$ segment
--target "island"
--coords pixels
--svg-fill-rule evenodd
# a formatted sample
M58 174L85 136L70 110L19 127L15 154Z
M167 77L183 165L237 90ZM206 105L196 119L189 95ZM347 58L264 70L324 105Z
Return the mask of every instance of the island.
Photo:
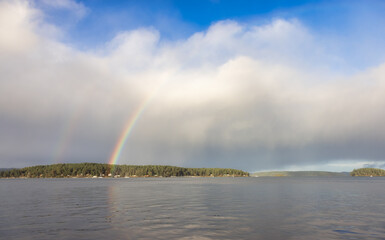
M377 168L362 168L358 169L354 169L351 173L351 176L363 176L370 177L381 176L385 176L385 170Z
M158 165L118 165L95 163L67 163L63 164L42 165L15 169L5 170L0 172L0 178L104 178L135 177L248 177L250 173L240 170L225 168L188 168L172 166Z

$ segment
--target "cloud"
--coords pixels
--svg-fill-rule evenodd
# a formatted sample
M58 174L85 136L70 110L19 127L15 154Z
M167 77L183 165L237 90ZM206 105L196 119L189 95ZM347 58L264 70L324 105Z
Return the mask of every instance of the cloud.
M143 28L120 33L102 48L85 52L72 48L56 39L44 26L50 26L41 19L42 12L23 1L9 2L4 0L0 5L0 49L0 56L0 113L0 164L5 167L59 162L107 162L121 132L140 104L148 98L152 99L136 124L123 150L119 163L136 164L168 164L197 167L201 166L232 167L248 170L288 168L292 166L308 166L365 160L374 163L383 161L385 136L384 121L385 64L379 64L360 72L336 70L342 56L335 55L297 19L276 19L264 25L243 24L233 21L216 22L206 30L177 41L162 41L159 32L153 28ZM72 6L75 2L66 1L49 3L61 7Z
M37 11L28 7L28 3L26 2L17 1L13 2L9 1L2 1L0 4L0 32L1 36L0 41L0 46L3 52L13 52L22 51L29 48L33 47L36 42L38 38L34 32L35 24L35 20L40 17Z
M367 163L363 165L363 167L368 168L379 168L384 169L385 167L385 162L379 162L377 163L373 162L371 163Z

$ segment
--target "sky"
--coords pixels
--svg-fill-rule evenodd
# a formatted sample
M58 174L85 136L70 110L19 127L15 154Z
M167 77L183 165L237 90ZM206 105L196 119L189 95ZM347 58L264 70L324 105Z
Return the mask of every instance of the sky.
M45 164L88 162L144 165L149 164L189 167L221 167L242 169L250 172L268 170L311 170L348 171L362 167L385 167L385 27L385 3L381 1L282 1L166 0L162 1L42 0L0 0L0 168L21 167Z

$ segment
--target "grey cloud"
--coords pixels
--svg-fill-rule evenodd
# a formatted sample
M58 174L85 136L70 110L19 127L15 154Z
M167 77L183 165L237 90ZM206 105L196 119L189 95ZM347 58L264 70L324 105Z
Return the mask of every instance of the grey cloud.
M213 25L206 31L177 42L161 42L157 31L153 29L142 29L120 34L103 48L90 52L82 52L71 48L47 35L34 29L44 23L36 23L27 15L21 16L23 24L17 27L10 38L33 36L40 41L30 43L20 42L13 46L17 51L9 50L10 42L6 39L0 42L0 50L8 53L0 56L0 113L0 167L12 167L59 162L107 162L124 127L141 104L151 99L137 121L123 149L119 163L140 164L167 164L196 167L233 167L247 170L284 168L296 165L319 165L337 161L368 160L376 162L383 162L385 135L383 124L385 116L384 78L385 64L356 74L343 75L339 72L328 71L326 66L335 64L330 53L321 51L324 47L297 21L277 20L262 26L244 26L232 21L221 22ZM0 26L8 24L0 21ZM29 9L26 5L17 6Z

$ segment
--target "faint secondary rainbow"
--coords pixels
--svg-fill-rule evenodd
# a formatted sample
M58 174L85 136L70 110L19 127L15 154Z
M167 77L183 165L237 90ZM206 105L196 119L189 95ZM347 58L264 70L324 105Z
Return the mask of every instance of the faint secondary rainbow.
M109 160L109 164L116 164L119 159L120 155L125 144L129 136L138 120L139 119L151 100L152 100L155 94L153 94L143 101L133 113L127 122L122 133L119 138L111 156Z
M59 140L54 149L53 156L53 161L55 164L63 161L63 157L66 151L69 147L77 126L79 122L82 112L84 108L84 101L82 102L76 106L76 108L72 113L70 117L65 125L62 129L60 133L60 137Z

